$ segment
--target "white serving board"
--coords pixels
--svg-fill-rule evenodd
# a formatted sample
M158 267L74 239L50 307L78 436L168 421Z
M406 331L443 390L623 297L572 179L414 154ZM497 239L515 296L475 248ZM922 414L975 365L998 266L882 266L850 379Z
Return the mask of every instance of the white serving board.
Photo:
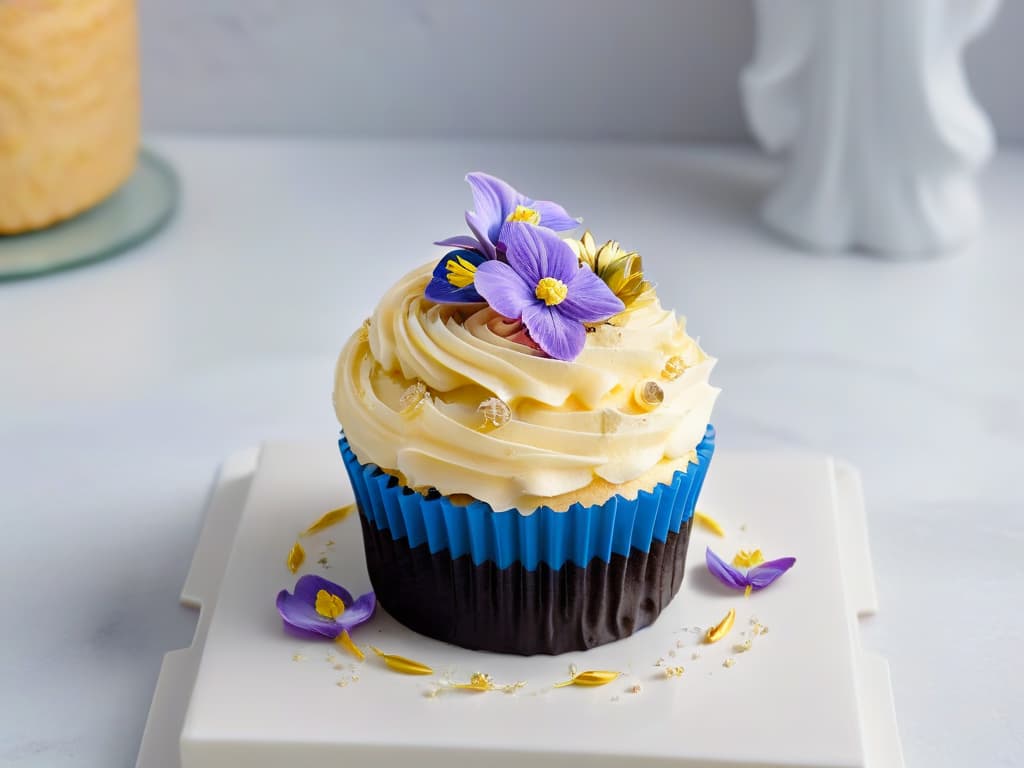
M611 765L740 768L791 766L830 768L901 768L902 762L886 662L860 648L857 617L877 610L859 479L855 470L824 457L735 454L716 453L699 506L728 527L724 540L695 526L682 591L655 624L620 643L556 657L515 657L469 651L422 637L402 627L383 611L354 634L355 641L430 664L440 674L432 679L399 675L372 656L360 664L329 642L305 642L284 633L274 606L275 594L296 582L283 563L295 536L323 513L351 500L351 491L335 443L271 444L229 459L214 493L182 599L202 609L193 647L168 654L162 668L138 760L138 768L322 767L326 764L389 766L502 768L530 761L532 768ZM725 558L740 548L760 547L768 557L796 555L798 565L775 585L747 599L720 586L706 571L703 554L709 544ZM358 594L369 588L356 515L304 543L308 558L301 572L317 572ZM448 691L429 697L442 673L463 682L480 670L500 682L526 681L516 694ZM603 688L551 688L567 676L570 662L582 669L614 669L626 674ZM718 622L729 608L737 609L737 625L726 641L707 647L694 630ZM733 651L754 616L770 629L745 654ZM668 678L659 663L685 667L681 677ZM323 551L330 568L316 563Z

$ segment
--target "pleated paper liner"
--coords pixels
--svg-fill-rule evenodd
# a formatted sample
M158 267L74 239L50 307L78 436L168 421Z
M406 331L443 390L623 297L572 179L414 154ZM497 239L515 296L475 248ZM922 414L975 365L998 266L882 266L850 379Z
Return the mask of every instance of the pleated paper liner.
M398 479L372 464L360 464L343 435L339 444L361 514L372 522L377 529L389 531L392 539L405 539L411 549L426 544L431 554L447 551L454 560L468 554L474 566L490 562L503 569L517 562L528 571L536 570L541 562L558 571L567 561L584 568L595 558L609 564L613 555L629 556L633 550L648 551L654 541L666 542L669 533L676 533L691 517L714 450L714 430L710 425L697 449L698 463L689 465L686 472L677 471L670 484L658 484L651 492L641 491L634 500L615 495L603 504L590 506L576 504L561 513L544 506L525 516L516 510L495 511L482 500L459 506L435 491L425 495L399 484Z
M370 464L359 463L343 435L339 443L359 507L370 578L381 606L414 631L468 648L526 655L581 650L623 638L654 621L680 588L694 509L714 448L714 430L710 425L698 449L698 463L633 500L617 495L601 505L575 505L563 513L543 507L526 516L513 509L496 513L483 501L460 506L435 492L426 495L400 485L395 477Z

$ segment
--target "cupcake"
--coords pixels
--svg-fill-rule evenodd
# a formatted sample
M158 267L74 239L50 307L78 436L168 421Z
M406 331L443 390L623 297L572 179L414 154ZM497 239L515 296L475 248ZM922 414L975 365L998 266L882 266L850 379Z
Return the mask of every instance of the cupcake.
M588 231L577 240L567 234L580 224L556 203L529 199L499 179L477 172L469 175L475 207L465 215L471 233L438 242L448 250L440 260L413 270L390 289L340 353L333 400L342 429L340 448L358 504L370 577L380 605L413 631L468 648L526 655L580 650L620 639L654 622L680 588L694 509L715 446L710 414L719 391L708 383L713 364L673 312L663 309L637 255L611 240L599 246Z

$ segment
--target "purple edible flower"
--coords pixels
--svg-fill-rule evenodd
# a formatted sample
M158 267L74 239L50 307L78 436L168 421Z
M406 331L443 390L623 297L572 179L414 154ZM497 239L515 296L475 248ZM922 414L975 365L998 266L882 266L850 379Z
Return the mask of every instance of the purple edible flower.
M466 181L471 185L475 211L466 211L465 220L476 238L464 235L451 237L434 244L438 245L476 250L490 259L496 258L499 243L504 243L504 231L507 224L513 221L521 221L559 231L574 230L579 224L579 220L571 217L560 205L549 201L539 201L526 197L502 180L482 172L474 172L466 175Z
M286 629L297 636L313 639L324 637L332 639L365 623L373 616L376 605L374 592L369 592L356 599L343 587L314 574L307 574L298 579L293 595L284 590L277 595L276 604Z
M706 551L706 564L709 571L723 584L733 589L747 592L760 590L768 586L792 567L797 560L793 557L786 557L765 562L744 572L723 560L708 547Z
M476 303L485 301L476 290L474 285L476 268L487 258L475 250L459 249L448 252L434 269L432 278L425 291L426 298L436 303Z
M574 360L583 349L586 337L584 323L602 321L622 311L623 304L593 271L580 265L576 253L552 230L512 221L504 230L507 263L496 260L484 261L475 271L475 288L494 310L510 319L521 319L531 337L548 356L561 360Z

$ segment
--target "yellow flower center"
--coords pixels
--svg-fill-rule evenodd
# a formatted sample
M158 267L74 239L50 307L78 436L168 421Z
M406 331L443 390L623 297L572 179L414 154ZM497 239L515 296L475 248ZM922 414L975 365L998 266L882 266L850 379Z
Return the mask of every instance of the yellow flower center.
M762 553L760 549L755 549L751 551L740 549L733 558L733 566L749 568L759 565L765 561Z
M322 589L317 592L315 603L315 609L318 614L330 619L337 619L344 612L345 608L344 604L341 598Z
M538 225L541 218L539 212L526 206L517 205L514 211L505 219L510 222L525 222L534 225Z
M546 305L551 306L560 304L567 297L567 288L566 284L556 278L548 277L544 277L538 283L535 290L536 297L544 301Z
M457 288L464 288L473 283L475 277L476 265L470 262L460 255L456 255L454 259L449 259L446 264L447 278L448 282Z

